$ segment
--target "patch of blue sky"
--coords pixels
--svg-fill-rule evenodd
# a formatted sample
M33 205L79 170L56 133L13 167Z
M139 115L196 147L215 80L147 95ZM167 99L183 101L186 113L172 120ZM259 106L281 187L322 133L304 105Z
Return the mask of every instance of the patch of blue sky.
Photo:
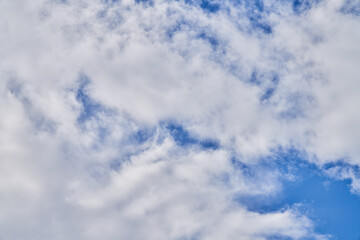
M96 117L97 113L105 110L104 108L90 97L87 91L87 88L90 83L89 79L86 75L82 74L81 74L79 78L79 80L80 84L78 90L77 88L76 97L77 101L82 105L82 109L80 114L77 121L81 123L92 118Z
M194 147L199 148L199 150L215 150L221 147L218 141L211 139L200 139L195 137L181 125L171 122L161 122L159 125L151 128L147 127L141 128L130 135L122 142L123 150L128 148L125 146L130 146L129 151L123 154L121 158L110 161L109 166L110 169L117 170L121 167L124 162L128 162L134 154L139 154L138 150L134 152L131 147L133 144L138 146L150 141L156 141L159 145L164 140L166 136L170 136L177 145L183 148ZM145 144L145 148L148 148Z
M260 30L262 33L267 34L271 34L272 32L272 28L269 24L264 21L259 21L258 19L250 17L250 21L252 25L253 28L257 30Z
M91 121L95 121L96 124L91 126L95 128L91 130L96 132L100 145L105 140L107 135L109 134L109 130L107 126L101 121L100 117L101 113L103 115L110 116L114 114L113 111L105 107L96 101L89 95L88 91L88 87L90 83L90 79L84 74L80 74L79 79L79 86L76 92L76 99L81 105L81 111L77 119L77 121L81 129L86 130L87 128L86 122Z
M210 29L203 27L197 25L197 24L189 22L183 19L181 19L174 24L168 27L165 32L165 35L167 39L172 40L176 33L190 29L194 31L195 32L193 36L191 36L195 39L201 39L208 43L213 48L211 49L216 50L220 44L220 42L216 35Z
M249 177L254 177L256 172L253 166L250 166L244 163L237 158L238 157L233 156L232 158L231 156L231 162L232 166L235 171L241 171L242 174Z
M154 1L152 0L135 0L135 3L139 4L143 4L145 6L153 6L154 5Z
M297 14L300 14L305 12L309 10L317 4L323 0L293 0L292 3L292 7L293 11Z
M260 98L261 101L265 101L271 98L273 95L276 89L275 87L269 87L271 88L267 88L264 92Z
M249 210L263 213L277 211L293 206L298 206L298 210L303 212L311 218L316 224L316 232L322 234L329 234L333 236L333 239L343 239L356 240L360 239L360 230L359 226L360 218L360 197L351 193L349 190L350 180L337 180L330 177L321 169L305 160L297 151L292 149L292 150L280 152L270 159L263 162L264 166L275 171L279 171L284 176L281 181L282 183L282 191L274 196L267 197L261 196L248 196L236 198L238 201L247 206ZM288 177L293 175L293 179Z
M157 127L145 127L131 133L120 142L118 143L121 147L122 155L118 158L116 158L110 161L108 167L116 171L121 167L123 163L130 161L132 156L136 155L148 147L143 145L150 141L155 141L160 144L165 139L161 136L157 136ZM132 147L136 145L136 148Z
M360 173L360 167L356 165L351 165L351 164L346 162L342 160L340 160L338 161L324 164L323 168L327 170L328 170L335 167L348 168L350 168Z
M190 5L197 6L203 10L204 12L211 13L215 13L219 11L221 9L221 5L215 1L211 0L185 0L185 3Z
M168 122L169 123L164 123L164 126L177 145L184 147L191 146L197 146L203 149L208 149L215 150L219 148L220 146L219 142L215 140L211 139L200 139L193 136L185 129L179 124Z
M288 4L290 5L292 9L295 14L300 14L307 11L313 7L317 4L323 0L276 0L273 2L280 2L287 5ZM267 9L264 4L264 0L253 0L255 1L249 0L233 0L233 2L243 4L247 10L252 12L254 14L259 14L272 11L275 9Z
M246 10L248 16L259 19L260 17L261 19L262 15L265 11L264 4L262 0L256 0L252 1L250 0L246 0L244 1L240 1L244 6Z
M276 74L272 76L271 81L271 85L265 89L263 93L260 98L261 101L265 101L270 99L274 94L276 90L279 80L278 74L277 76Z
M260 85L262 81L261 82L261 78L259 78L259 74L257 70L255 70L257 69L253 70L249 79L249 82L252 84L256 85Z
M264 74L266 73L261 73L255 69L256 70L253 70L248 81L251 84L258 86L263 89L263 91L260 97L260 101L263 102L270 99L274 94L276 90L277 86L279 82L279 77L276 73Z
M101 1L107 4L111 4L110 5L114 3L120 2L120 0L103 0Z
M220 9L220 5L210 0L202 0L200 4L200 7L205 11L211 13L215 13L219 11Z
M250 29L248 29L249 34L250 33L257 33L270 34L272 33L272 29L271 25L267 20L268 13L271 12L271 9L266 9L262 0L253 0L255 1L246 0L244 1L232 1L233 7L243 7L245 11L245 16L249 19L250 25Z
M246 10L247 14L249 17L254 27L261 29L268 34L272 32L272 29L270 25L264 21L264 17L265 17L271 12L277 9L272 9L273 5L265 5L263 0L231 0L234 7L239 6L243 6ZM295 14L301 14L306 12L315 6L323 0L276 0L273 2L279 2L286 5L289 5Z
M166 33L165 33L167 37L167 38L172 39L176 33L182 30L183 26L189 25L190 24L183 20L176 22L175 24L166 29Z
M343 160L338 160L340 161L325 164L325 165L321 167L330 175L336 178L338 178L342 179L347 177L341 174L342 172L346 173L347 172L351 172L352 177L359 179L360 179L360 168L359 166L348 163ZM349 176L348 176L349 178L351 177Z
M360 1L354 0L346 0L340 10L342 13L346 14L350 14L354 16L360 16Z
M213 50L216 50L219 45L219 41L215 36L208 33L204 31L202 32L201 32L196 36L199 38L204 40L210 44Z
M150 139L153 138L156 133L156 128L144 128L137 130L137 131L130 135L129 139L127 141L138 144L142 144L146 142Z
M265 8L264 9L264 5L263 0L230 0L231 5L234 7L239 7L243 6L247 11L253 12L256 13L254 12L260 13L258 12L263 12Z

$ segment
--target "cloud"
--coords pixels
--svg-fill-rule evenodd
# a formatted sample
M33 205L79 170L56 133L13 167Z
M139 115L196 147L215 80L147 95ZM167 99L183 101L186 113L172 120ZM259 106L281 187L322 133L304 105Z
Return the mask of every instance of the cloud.
M1 205L7 207L0 214L1 237L15 239L196 239L231 239L241 235L243 239L265 239L272 237L327 239L329 236L314 233L315 223L293 206L269 213L251 211L233 196L273 196L281 191L281 172L261 168L262 158L270 159L276 149L297 149L320 168L341 159L352 166L359 166L358 136L359 132L357 111L359 64L359 22L355 1L264 1L237 3L230 1L62 1L38 0L30 2L0 1L0 101L0 123ZM359 193L357 167L338 166L327 173L338 179L352 179L353 193ZM251 168L254 174L246 174L246 167Z

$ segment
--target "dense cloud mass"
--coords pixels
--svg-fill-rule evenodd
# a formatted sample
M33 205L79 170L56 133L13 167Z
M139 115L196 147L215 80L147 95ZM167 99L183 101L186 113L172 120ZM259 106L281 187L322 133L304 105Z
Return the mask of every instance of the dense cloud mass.
M356 0L310 0L298 1L270 0L257 1L163 0L42 0L22 1L0 0L0 206L0 239L62 239L66 240L117 239L244 239L331 239L330 235L315 232L316 224L298 204L288 205L274 211L258 211L251 209L241 200L246 198L263 199L274 198L282 189L282 181L297 178L289 172L285 173L276 166L283 152L292 151L334 179L351 181L350 192L360 194L360 114L357 109L360 98L360 3Z

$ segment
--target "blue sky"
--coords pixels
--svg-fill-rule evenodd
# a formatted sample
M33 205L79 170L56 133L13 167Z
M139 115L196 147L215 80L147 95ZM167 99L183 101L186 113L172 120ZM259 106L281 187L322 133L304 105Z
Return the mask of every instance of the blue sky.
M309 217L316 221L316 231L323 234L331 234L332 239L359 239L360 234L360 230L356 227L359 221L359 215L360 207L358 203L360 199L358 195L353 194L349 191L350 185L350 180L335 180L326 175L323 171L313 164L309 164L306 160L299 158L299 154L293 150L279 155L275 164L270 166L270 168L277 167L284 174L294 174L295 180L284 179L282 182L282 189L275 197L265 198L260 198L246 197L238 201L244 202L247 207L253 211L266 212L270 212L298 204L299 210L307 213Z
M297 240L360 240L360 117L357 104L360 100L360 44L360 3L356 0L117 0L47 0L19 1L1 0L0 5L0 203L0 239L114 240L118 239L141 240L225 240L229 239L252 240L292 239Z

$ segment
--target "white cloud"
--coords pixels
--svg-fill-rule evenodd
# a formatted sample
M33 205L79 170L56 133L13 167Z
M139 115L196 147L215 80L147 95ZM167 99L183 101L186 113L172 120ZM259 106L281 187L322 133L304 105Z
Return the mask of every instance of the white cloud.
M152 5L127 1L42 1L4 1L0 3L0 127L1 205L6 207L0 214L0 225L5 231L1 233L4 239L94 239L175 239L196 236L201 239L230 239L240 235L245 239L264 239L271 235L282 235L297 239L304 237L327 238L313 233L313 222L292 208L270 213L251 212L233 199L234 194L263 195L275 194L282 189L277 172L264 172L260 167L257 173L258 179L252 178L235 169L230 160L233 155L246 164L255 165L260 157L271 155L272 149L294 147L306 152L310 160L320 165L341 159L358 166L359 116L357 112L360 40L359 17L340 12L343 1L322 1L300 14L293 14L291 6L274 1L264 1L264 6L272 11L261 13L264 21L271 27L271 34L264 33L249 20L245 6L232 7L230 2L222 3L224 7L213 15L181 1L157 1ZM167 121L177 122L185 127L194 138L218 140L221 148L213 150L202 149L198 146L182 147L177 145L159 124ZM76 98L81 82L80 76L86 76L91 80L82 91L99 108L81 122L78 117L88 108ZM155 129L154 135L140 144L128 140L140 129ZM353 188L358 190L356 174L350 172L335 177L353 179ZM113 161L119 166L110 168Z

